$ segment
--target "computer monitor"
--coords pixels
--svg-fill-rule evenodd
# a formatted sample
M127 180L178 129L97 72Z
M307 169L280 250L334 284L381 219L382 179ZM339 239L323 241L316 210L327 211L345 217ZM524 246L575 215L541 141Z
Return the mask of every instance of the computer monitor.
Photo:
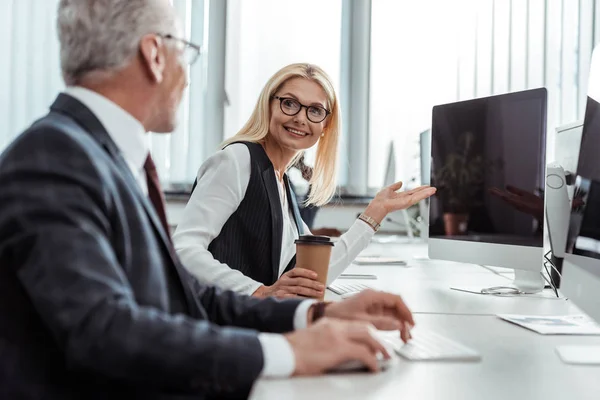
M547 93L544 88L536 89L435 106L432 113L431 144L431 183L439 189L430 201L429 240L429 258L440 259L511 268L515 269L514 287L526 292L535 292L543 289L544 283L541 275L543 255L543 200L539 199L538 207L526 208L514 199L518 194L532 196L544 186L545 170L546 116Z
M573 198L569 223L565 258L563 263L561 291L591 317L600 323L600 50L597 46L593 53L588 86L588 95L576 172L575 192Z
M573 173L577 170L578 157L580 149L581 139L583 127L583 121L577 121L572 123L563 125L556 129L554 151L554 161L558 163L563 168L565 172Z

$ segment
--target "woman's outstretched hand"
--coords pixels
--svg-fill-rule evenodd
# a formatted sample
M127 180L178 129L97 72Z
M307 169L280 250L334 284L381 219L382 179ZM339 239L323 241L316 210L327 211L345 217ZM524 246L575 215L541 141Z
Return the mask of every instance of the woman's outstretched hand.
M403 182L397 182L380 190L365 210L364 214L374 219L377 223L381 223L386 216L391 212L406 209L431 196L436 192L436 188L429 186L421 186L407 191L397 192L403 186Z

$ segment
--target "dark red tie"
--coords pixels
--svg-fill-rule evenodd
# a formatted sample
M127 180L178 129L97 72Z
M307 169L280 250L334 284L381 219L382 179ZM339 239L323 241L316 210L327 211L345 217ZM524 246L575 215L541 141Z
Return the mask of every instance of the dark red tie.
M159 217L167 235L170 241L170 233L165 211L165 201L163 193L161 189L156 167L150 155L148 155L144 165L144 169L146 173L149 198L155 209Z

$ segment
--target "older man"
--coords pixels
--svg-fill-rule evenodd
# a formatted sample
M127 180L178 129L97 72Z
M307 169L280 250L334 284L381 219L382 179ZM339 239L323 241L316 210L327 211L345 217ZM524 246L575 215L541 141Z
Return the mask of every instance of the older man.
M376 371L376 354L386 350L369 334L369 324L382 328L400 329L406 339L412 316L399 297L372 291L332 305L298 300L253 299L199 285L178 262L167 233L163 199L154 167L144 140L147 131L170 133L176 124L176 112L186 85L186 67L196 59L199 49L182 39L174 13L167 0L61 0L57 13L63 75L68 88L56 99L48 114L31 126L7 148L0 159L0 398L107 398L111 395L147 398L178 396L209 397L246 396L257 377L319 374L349 360L359 360Z

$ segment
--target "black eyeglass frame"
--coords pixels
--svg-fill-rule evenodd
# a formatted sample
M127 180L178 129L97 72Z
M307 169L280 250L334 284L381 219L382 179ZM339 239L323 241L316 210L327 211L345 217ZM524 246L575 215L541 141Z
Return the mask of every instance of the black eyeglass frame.
M198 45L186 40L182 38L176 37L170 34L159 34L157 35L165 39L173 40L178 41L184 44L186 48L188 48L194 50L193 56L192 56L191 60L188 60L188 64L191 65L195 63L199 57L201 53L201 47Z
M280 109L285 115L292 116L296 115L304 108L306 109L306 113L307 119L311 122L315 123L319 123L325 120L331 113L330 111L325 108L321 106L317 106L311 105L308 106L301 103L296 99L292 97L282 97L274 95L271 97L280 101ZM299 103L300 107L297 112L291 114L285 111L283 107L283 100L290 100ZM314 121L309 115L309 108L313 108L320 109L325 111L325 115L322 119L318 121Z

